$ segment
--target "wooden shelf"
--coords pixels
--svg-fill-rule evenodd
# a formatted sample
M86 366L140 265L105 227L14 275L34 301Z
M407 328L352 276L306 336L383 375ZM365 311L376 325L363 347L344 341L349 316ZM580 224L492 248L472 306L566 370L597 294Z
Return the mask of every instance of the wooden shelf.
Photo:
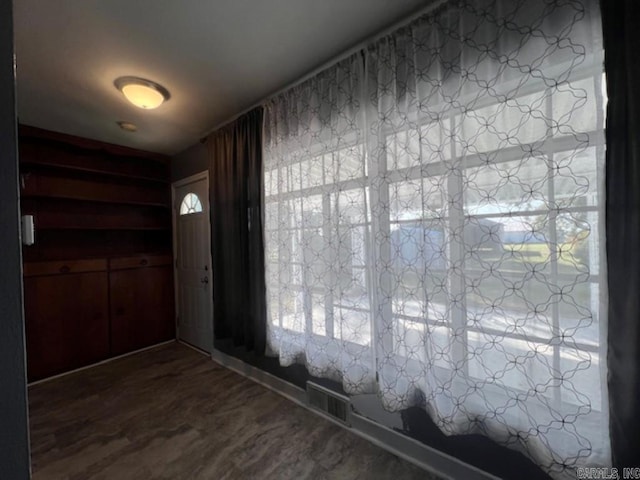
M28 128L21 128L20 146L21 160L21 213L34 215L36 231L36 244L22 248L25 261L42 261L74 258L78 259L160 251L171 251L171 205L168 162L156 154L117 148L91 141Z
M38 230L45 231L58 231L81 230L108 231L170 231L170 227L157 227L149 226L151 227L129 226L92 226L70 225L61 225L59 226L40 226Z
M130 174L110 171L103 169L98 169L83 167L72 165L67 165L44 161L39 161L25 160L20 163L21 166L37 169L77 173L89 175L95 178L96 175L118 179L131 180L154 183L165 185L169 184L169 180L165 178L161 178L148 176Z
M76 195L72 193L66 194L43 194L23 193L21 198L32 199L48 199L71 200L79 200L77 201L105 204L115 204L122 205L141 206L168 209L172 207L169 202L157 202L135 201L120 199L122 200L113 200L94 198L90 197L90 196Z
M118 257L153 253L171 253L171 230L124 230L110 229L106 230L92 229L46 229L38 230L36 226L36 241L34 245L23 247L23 257L25 262L40 261L101 258L108 257Z
M169 158L164 155L122 146L51 131L21 124L18 131L20 140L20 147L22 150L23 145L43 144L48 145L63 146L67 148L75 148L79 151L92 153L93 152L103 152L112 157L131 159L135 160L140 159L154 161L165 166L169 164Z
M21 213L34 215L36 244L23 247L28 366L30 380L42 378L175 337L173 298L172 226L169 159L163 156L27 127L19 127L20 151Z
M114 204L125 204L163 207L170 208L170 194L168 186L156 187L151 187L143 185L102 182L97 179L92 180L43 175L30 172L21 174L22 196L40 198L54 198Z
M130 205L125 208L121 205L109 203L91 202L64 199L28 197L23 199L22 206L23 213L33 215L36 231L53 230L171 230L171 213L166 207L161 208L145 205Z

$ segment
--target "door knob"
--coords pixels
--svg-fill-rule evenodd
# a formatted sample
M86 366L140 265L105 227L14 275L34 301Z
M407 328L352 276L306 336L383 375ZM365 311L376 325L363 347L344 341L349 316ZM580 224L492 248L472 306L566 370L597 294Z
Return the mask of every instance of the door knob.
M209 281L207 276L205 276L202 280L201 278L201 283L206 284L208 284L208 280Z

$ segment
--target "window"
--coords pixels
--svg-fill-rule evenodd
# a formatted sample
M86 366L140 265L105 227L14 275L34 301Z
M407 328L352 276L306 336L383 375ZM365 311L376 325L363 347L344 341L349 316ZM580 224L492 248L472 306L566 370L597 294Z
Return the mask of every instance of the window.
M266 236L280 234L281 242L273 241L266 243L271 248L266 257L274 272L278 269L282 283L287 285L286 294L278 301L282 308L277 316L277 326L300 332L308 331L320 336L366 345L372 344L369 318L368 247L369 216L367 212L368 188L362 186L365 180L362 145L343 148L269 172L266 191L267 218L271 220L266 226ZM286 186L286 200L282 201L275 183L271 185L272 177L276 182L279 174L281 185Z
M180 215L187 215L197 213L199 213L203 211L201 202L198 196L194 193L189 193L185 195L185 196L181 204L180 209Z
M388 411L423 405L439 428L447 434L482 434L528 455L553 476L574 475L576 465L606 465L609 450L606 374L606 296L601 288L604 244L602 236L605 96L597 1L471 2L446 2L437 12L418 21L270 101L265 112L265 234L269 344L284 365L303 362L313 375L341 380L347 394L376 391Z
M392 288L391 320L386 341L407 381L403 394L393 387L398 406L408 406L416 390L428 391L421 365L431 361L454 386L457 378L482 382L484 390L510 388L514 395L526 395L532 384L543 385L556 375L570 376L572 381L541 393L556 410L566 403L581 405L586 397L593 412L602 411L602 395L599 383L589 380L600 375L600 249L598 219L602 196L604 139L602 133L605 98L594 93L604 91L604 76L586 70L584 77L566 86L576 96L570 101L566 92L543 90L510 100L498 116L496 104L441 117L437 125L419 118L412 130L401 129L386 136L386 174L380 188L389 192L380 233L390 238L385 247L390 260L380 275ZM566 118L565 130L535 129L535 122L527 123L522 138L514 134L515 149L502 145L501 133L522 122L520 118L531 105L539 105L540 118ZM495 134L480 128L491 115ZM390 378L397 378L397 370L387 369ZM451 368L460 365L460 375ZM419 163L428 160L428 169Z

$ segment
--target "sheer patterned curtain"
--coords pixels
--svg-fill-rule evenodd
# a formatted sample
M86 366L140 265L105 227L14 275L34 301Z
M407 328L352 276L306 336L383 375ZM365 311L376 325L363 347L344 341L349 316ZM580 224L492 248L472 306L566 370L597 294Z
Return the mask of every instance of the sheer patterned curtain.
M603 254L604 81L600 18L597 1L474 1L452 1L364 50L362 63L357 55L270 102L266 112L265 136L266 242L270 345L284 363L305 362L313 374L342 380L348 393L376 390L387 410L395 411L422 404L445 434L481 433L526 454L556 478L575 478L576 466L610 464L606 378L606 272Z
M361 107L364 72L361 55L354 55L314 78L279 96L265 106L265 266L267 282L268 332L270 348L278 353L281 364L304 363L312 375L340 380L348 393L360 393L374 390L375 368L372 351L370 263L370 215L368 207L369 191L363 142L365 117Z

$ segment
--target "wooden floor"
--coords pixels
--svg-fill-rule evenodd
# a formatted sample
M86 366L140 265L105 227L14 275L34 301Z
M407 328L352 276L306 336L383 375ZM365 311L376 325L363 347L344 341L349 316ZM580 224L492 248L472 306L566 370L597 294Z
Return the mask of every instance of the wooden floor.
M29 387L33 473L34 480L55 479L83 480L210 479L432 479L437 478L293 403L268 389L218 365L206 357L180 344L172 344Z

